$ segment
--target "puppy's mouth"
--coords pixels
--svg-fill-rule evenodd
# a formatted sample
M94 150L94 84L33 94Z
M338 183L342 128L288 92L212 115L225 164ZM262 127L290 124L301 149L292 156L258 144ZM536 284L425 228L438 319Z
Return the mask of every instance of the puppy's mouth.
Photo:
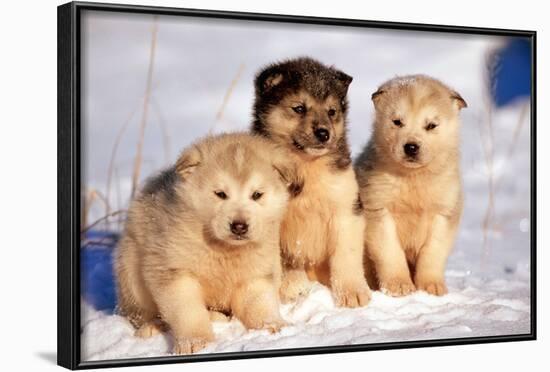
M232 240L242 241L243 240L247 240L250 238L246 235L242 235L232 234L231 237Z
M251 239L249 235L242 235L234 234L230 234L230 235L227 239L228 243L234 245L240 245L245 244L251 241Z
M419 168L424 166L425 165L421 160L419 157L414 157L406 156L400 160L400 162L404 167L409 168Z
M294 148L301 152L303 152L313 156L320 156L324 155L330 151L327 147L328 143L323 145L318 145L308 146L304 145L294 138L292 144Z
M305 147L301 144L295 139L293 139L293 146L297 149L301 151L304 151Z
M310 147L305 149L306 150L304 151L313 156L322 156L328 153L329 150L328 149L324 147L320 148L314 147Z

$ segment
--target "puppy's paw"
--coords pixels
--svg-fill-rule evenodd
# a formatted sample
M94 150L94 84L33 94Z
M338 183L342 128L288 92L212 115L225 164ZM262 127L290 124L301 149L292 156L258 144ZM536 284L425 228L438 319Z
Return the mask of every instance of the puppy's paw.
M174 354L182 355L195 353L201 350L208 345L209 339L203 338L190 338L188 339L176 340L173 350Z
M261 316L257 316L250 313L244 315L239 318L243 325L248 329L262 330L263 329L267 330L271 333L275 333L279 332L281 328L288 325L280 316L279 314L274 312L275 313L264 313L265 315ZM259 313L256 311L256 315Z
M387 281L382 281L380 284L380 288L383 293L395 297L399 297L408 295L415 291L416 287L410 279L392 279Z
M433 280L431 281L422 281L417 284L417 288L418 290L422 290L432 295L441 296L442 296L448 293L447 287L446 286L443 280Z
M265 322L262 328L268 330L271 334L277 333L284 327L288 325L284 320L280 319L277 320L269 322Z
M283 281L280 290L280 297L282 303L288 303L296 301L299 297L307 295L310 291L314 283L306 279L301 280Z
M209 312L210 320L214 322L228 322L230 321L230 317L227 315L221 312L213 310L210 310Z
M344 285L338 286L334 286L333 292L336 302L337 306L344 307L350 307L350 308L366 306L370 302L371 296L371 292L366 282L362 281L358 281L357 283L352 283Z
M134 336L142 338L148 338L162 333L168 331L167 325L159 320L155 320L143 324L142 326L135 331Z

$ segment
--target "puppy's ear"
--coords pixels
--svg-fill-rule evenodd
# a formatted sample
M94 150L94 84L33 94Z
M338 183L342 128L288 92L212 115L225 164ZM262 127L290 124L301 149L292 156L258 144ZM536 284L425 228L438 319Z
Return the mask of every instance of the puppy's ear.
M451 98L456 105L457 105L458 109L462 109L468 107L467 103L466 102L457 91L451 91Z
M375 106L378 104L382 96L385 95L386 91L381 89L379 89L371 95L371 98Z
M273 90L277 86L284 80L283 74L277 66L273 66L266 69L261 72L256 78L255 84L257 93L261 96Z
M346 92L353 79L354 78L341 71L337 70L336 71L336 77L342 84Z
M297 166L294 162L289 159L285 161L281 161L273 163L273 168L277 171L279 175L281 180L286 187L291 197L294 197L300 194L302 190L304 185L304 181L302 176L301 176Z
M189 149L183 152L178 159L176 163L176 170L179 175L184 179L193 173L200 164L201 163L202 155L198 147L194 146Z
M378 89L380 90L378 90L371 95L371 99L374 101L376 101L381 95L385 93L385 92L386 91Z

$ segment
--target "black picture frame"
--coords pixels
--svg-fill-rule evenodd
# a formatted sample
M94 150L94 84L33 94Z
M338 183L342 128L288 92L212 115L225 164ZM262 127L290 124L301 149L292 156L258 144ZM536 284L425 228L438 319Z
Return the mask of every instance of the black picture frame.
M537 300L536 295L536 217L537 213L536 196L536 32L519 30L404 23L267 14L172 8L164 7L78 2L71 2L58 7L58 86L57 90L58 104L58 283L57 356L59 365L71 369L81 369L221 360L360 351L487 343L532 340L536 339ZM84 10L190 16L204 18L215 18L239 20L362 27L369 28L483 35L518 36L529 38L532 46L531 87L531 178L531 227L530 231L531 247L531 333L518 335L394 342L360 345L320 347L198 355L142 358L101 361L81 361L80 348L80 230L81 151L80 94L81 83L80 79L81 59L80 50L81 14Z

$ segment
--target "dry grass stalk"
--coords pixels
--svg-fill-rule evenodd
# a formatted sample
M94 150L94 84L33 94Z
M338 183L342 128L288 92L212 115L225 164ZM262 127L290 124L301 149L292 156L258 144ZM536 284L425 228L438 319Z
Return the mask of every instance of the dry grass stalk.
M135 194L139 181L141 169L143 146L148 113L149 102L151 91L154 65L158 30L157 15L154 19L152 30L149 64L148 69L145 94L143 102L143 113L140 125L137 147L132 176L132 184L131 197L133 198Z
M509 163L514 153L517 148L518 143L521 132L527 119L530 107L530 102L528 101L523 104L517 121L514 130L513 135L508 148L505 163ZM501 178L496 180L495 190L498 191L499 187L501 183Z
M501 178L496 179L494 166L495 150L495 144L493 122L493 108L490 94L495 87L490 85L490 73L495 70L496 66L491 66L487 64L488 68L485 72L485 81L490 90L485 92L484 98L486 110L485 133L482 127L483 121L480 122L479 128L483 151L486 164L489 200L485 214L482 222L483 238L483 248L484 252L481 264L483 268L487 259L490 256L491 246L489 242L489 232L502 230L502 225L503 221L498 222L496 219L496 194L501 183ZM506 163L510 160L517 147L518 141L526 118L529 110L530 104L527 102L521 111L513 133L506 157Z
M216 122L221 121L226 107L237 84L245 68L245 64L243 63L242 62L235 76L231 82L225 94L221 105L216 115ZM211 127L210 132L212 129Z
M487 109L486 132L484 135L480 122L480 133L486 165L489 197L487 208L482 222L483 236L483 246L484 252L482 266L484 265L485 260L489 257L491 249L489 242L489 234L494 231L502 231L505 221L511 219L503 216L498 222L497 219L495 206L496 202L496 195L502 183L502 177L496 178L494 168L494 160L495 156L494 145L494 133L492 116L492 109L490 104L486 104ZM520 134L525 122L530 106L528 101L520 112L506 155L505 163L508 163L512 157L517 147Z
M111 194L111 189L112 179L115 161L117 151L124 134L127 128L133 117L139 108L137 105L128 116L118 132L113 145L109 162L107 173L106 192L106 196L107 200L110 200ZM109 209L106 213L110 213Z
M87 224L88 207L86 195L86 190L84 186L81 187L80 196L81 207L80 212L80 229L82 230Z
M118 216L118 215L127 213L127 211L125 210L117 210L105 215L102 217L96 220L83 229L81 229L81 235L83 235L90 230L96 226L100 223L107 220L112 217Z
M116 187L116 202L117 210L120 210L121 208L122 199L121 195L120 178L118 170L118 168L115 168L114 173L115 171ZM119 214L117 220L117 230L121 232L122 222L123 224L122 216L123 215Z
M482 265L490 253L489 235L492 225L495 211L495 207L494 156L494 137L492 121L492 109L489 103L487 105L487 120L480 123L480 133L486 166L488 189L488 202L486 211L482 222L484 259ZM485 133L482 127L483 122L486 124Z
M81 230L88 230L87 222L89 211L96 200L101 202L105 209L107 215L110 208L110 203L102 193L95 189L91 189L86 192L82 192L85 197L83 197L83 205L81 217Z
M170 138L166 121L163 116L158 103L156 99L153 94L151 97L151 102L157 117L160 129L161 129L165 160L165 164L171 163L171 147Z
M495 185L494 162L494 142L493 119L493 114L491 94L494 88L491 84L491 74L495 67L485 63L489 67L485 71L484 81L489 90L484 92L484 106L486 109L486 120L479 123L479 127L487 174L488 190L489 195L487 208L482 222L483 240L483 253L481 266L484 267L486 261L490 254L489 234L492 226L495 212ZM486 126L484 134L483 123Z

